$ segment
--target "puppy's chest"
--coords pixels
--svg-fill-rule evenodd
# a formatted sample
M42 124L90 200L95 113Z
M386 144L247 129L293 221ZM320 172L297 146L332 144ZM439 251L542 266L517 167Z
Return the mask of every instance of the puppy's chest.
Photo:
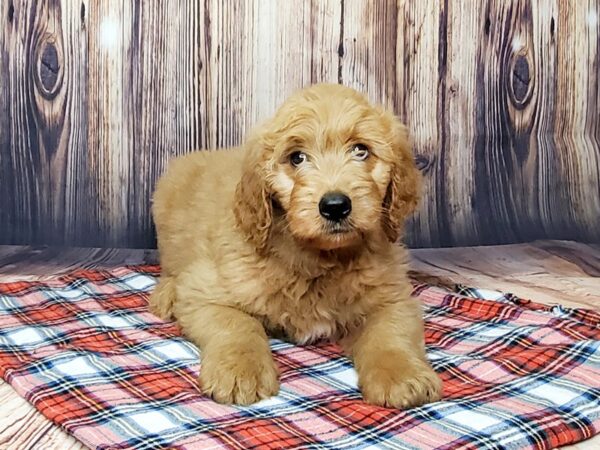
M289 279L285 282L280 282L278 289L274 289L268 301L270 307L268 317L269 327L280 330L289 338L298 343L308 343L323 339L333 339L338 338L347 333L350 328L357 326L364 320L367 308L365 295L366 287L356 282L349 282L345 274L334 273L326 276L306 280L301 278Z

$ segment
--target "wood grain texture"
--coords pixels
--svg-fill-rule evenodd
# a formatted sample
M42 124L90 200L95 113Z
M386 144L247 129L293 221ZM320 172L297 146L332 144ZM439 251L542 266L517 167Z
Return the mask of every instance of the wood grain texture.
M445 31L447 24L444 6L439 7L428 2L413 2L406 0L398 3L397 61L396 66L397 89L396 110L407 124L412 133L416 160L424 175L422 196L425 200L419 204L419 213L414 216L409 240L414 245L440 243L448 243L444 238L444 230L448 230L443 193L445 192L446 180L442 164L445 148L442 144L446 132L438 126L438 117L442 117L442 112L445 108L444 96L445 88L446 42ZM425 75L423 68L427 68Z
M429 283L450 287L457 283L472 286L509 292L521 297L548 304L560 304L570 307L580 307L600 310L600 247L567 241L537 241L532 243L481 247L465 247L441 249L415 249L411 251L413 276Z
M414 136L416 161L425 175L424 198L417 213L410 219L406 241L412 246L447 246L517 242L552 237L600 243L600 119L596 108L600 101L599 72L600 6L596 0L566 1L501 0L420 2L405 0L249 0L159 2L119 1L0 0L0 243L143 247L154 246L149 200L155 183L171 157L197 149L239 145L253 125L269 117L283 100L296 89L318 81L339 82L361 89L372 100L393 109L407 122Z
M70 248L48 247L0 246L0 282L19 280L44 280L75 269L107 269L124 265L158 264L158 255L156 250L150 249L121 249L99 248Z
M502 290L548 304L560 303L568 306L600 309L600 245L592 245L563 241L540 241L529 244L483 247L440 249L416 249L411 251L414 275L423 280L444 285L459 283ZM156 264L157 252L153 250L133 249L107 249L0 246L0 281L29 280L43 279L63 273L76 268L101 268L106 269L127 264ZM78 450L85 449L83 445L54 425L14 391L11 386L0 379L0 449L17 449ZM591 439L565 448L569 450L591 450L600 447L600 434Z
M89 174L86 169L87 147L86 104L82 97L86 89L86 61L81 49L85 47L78 14L74 15L59 2L34 2L20 3L2 0L0 10L2 14L0 33L0 137L0 228L3 242L25 240L30 243L49 241L63 242L69 239L80 240L85 227L86 214L78 215L73 211L88 211L95 202L87 194L86 186L90 185Z

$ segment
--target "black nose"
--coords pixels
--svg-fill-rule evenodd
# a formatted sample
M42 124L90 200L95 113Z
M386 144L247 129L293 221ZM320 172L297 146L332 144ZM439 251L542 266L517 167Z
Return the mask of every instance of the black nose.
M319 210L321 215L327 219L333 221L338 222L344 219L350 214L352 207L350 198L342 193L326 193L321 199L319 203Z

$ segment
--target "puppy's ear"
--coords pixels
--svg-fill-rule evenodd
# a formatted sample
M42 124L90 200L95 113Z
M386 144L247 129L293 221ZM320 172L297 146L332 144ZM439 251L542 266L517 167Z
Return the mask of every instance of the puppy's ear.
M246 235L247 239L255 245L258 251L262 251L266 249L272 222L272 208L271 197L266 182L266 152L264 141L258 136L252 136L246 144L246 153L242 168L242 175L236 189L234 205L234 213L240 230Z
M406 127L395 117L387 112L387 119L391 120L391 139L393 155L391 166L390 181L384 201L383 208L383 218L382 225L388 239L392 242L396 242L402 233L407 216L413 212L417 206L421 183L421 176L415 164L412 152L410 139Z

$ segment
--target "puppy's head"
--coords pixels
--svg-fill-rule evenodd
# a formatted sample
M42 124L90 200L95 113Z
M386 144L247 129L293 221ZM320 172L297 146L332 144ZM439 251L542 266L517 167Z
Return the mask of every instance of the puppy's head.
M370 104L362 95L352 89L338 85L321 84L311 87L295 94L284 103L273 118L252 135L248 142L242 178L237 188L235 211L239 226L261 250L267 246L273 222L274 207L278 209L276 213L285 223L280 229L290 233L300 245L325 250L333 250L356 245L378 233L384 233L390 241L396 241L400 235L405 218L415 208L418 198L419 174L413 161L406 129L394 115Z

